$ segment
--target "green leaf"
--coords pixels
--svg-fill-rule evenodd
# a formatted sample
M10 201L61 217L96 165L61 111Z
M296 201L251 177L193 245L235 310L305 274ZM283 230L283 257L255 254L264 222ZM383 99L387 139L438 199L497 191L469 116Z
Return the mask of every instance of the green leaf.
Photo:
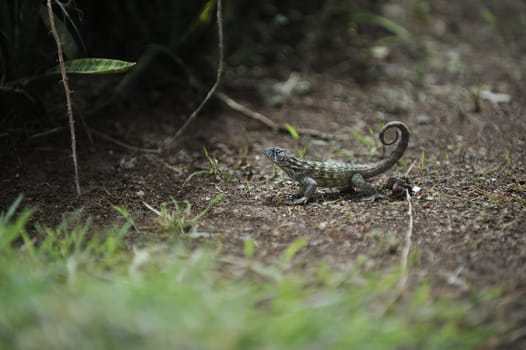
M210 24L213 18L214 14L213 9L214 11L217 1L218 0L208 0L202 8L197 16L192 22L188 29L184 34L179 40L179 44L186 42L189 38L197 33L199 33Z
M352 129L351 132L352 135L360 142L365 145L369 147L371 147L375 146L375 142L369 138L367 136L363 135L357 131Z
M243 241L244 254L245 258L249 259L253 257L254 255L255 248L255 244L253 240L250 238L245 238Z
M385 17L368 12L358 12L351 15L356 22L363 22L372 24L380 26L396 35L402 42L407 43L411 42L412 37L409 31L402 26L389 19Z
M494 26L496 22L496 18L495 16L489 9L485 8L483 9L482 10L482 16L488 25Z
M221 194L216 195L214 199L209 203L207 207L192 219L192 224L194 224L201 220L219 201L221 201L224 196L225 195L221 193Z
M216 4L216 0L209 0L205 5L199 15L199 20L201 23L208 24L212 20L215 6Z
M300 136L298 132L291 124L285 122L284 127L295 140L299 140Z
M302 158L304 158L307 153L307 150L305 146L301 148L298 151L298 155Z
M281 263L286 263L290 262L295 255L305 246L308 244L308 239L305 237L299 237L299 238L293 241L285 250L282 254L280 259Z
M102 58L82 58L66 61L65 64L67 73L78 74L110 74L126 72L133 67L136 63L132 62L119 60ZM60 67L56 66L46 72L49 74L56 74L60 73Z

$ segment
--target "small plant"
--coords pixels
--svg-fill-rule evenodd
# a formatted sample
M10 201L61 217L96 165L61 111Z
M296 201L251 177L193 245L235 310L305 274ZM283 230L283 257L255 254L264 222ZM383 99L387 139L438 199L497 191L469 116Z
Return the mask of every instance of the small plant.
M358 141L364 145L369 148L372 148L376 146L374 135L374 132L371 130L369 130L370 135L373 135L373 137L361 134L361 133L353 129L351 129L351 133Z
M505 150L504 155L504 159L508 167L513 165L513 159L510 151L509 150Z
M480 8L482 18L483 18L488 25L492 27L495 27L497 21L495 16L487 7L483 6L481 6L481 10Z
M279 262L281 267L285 267L286 265L290 264L291 261L301 249L307 245L309 241L307 237L300 237L293 241L285 250L281 255Z
M244 257L247 259L252 259L254 255L255 249L255 243L253 239L248 237L244 239L243 240L243 247Z
M421 25L428 26L431 22L431 9L428 0L413 0L411 4L412 10L412 14L415 20L417 20Z
M356 214L353 210L348 210L346 216L349 221L350 224L356 224L359 220L359 219Z
M345 3L340 3L335 5L333 10L335 14L338 13L339 15L347 18L350 24L351 28L357 24L362 23L375 26L380 27L393 34L392 37L396 40L390 40L392 41L404 44L409 45L415 40L414 36L405 28L401 25L383 16L367 11L358 11L356 8ZM385 37L383 40L386 41Z
M294 140L299 141L300 137L300 135L298 131L292 125L288 123L285 123L283 126L292 137Z
M304 158L307 153L308 152L306 147L304 146L299 149L298 150L298 155L300 158Z
M480 103L481 99L482 85L478 85L474 88L472 88L468 89L469 95L473 104L473 112L476 113L480 113L481 111L481 107Z
M113 205L112 208L116 210L126 221L130 226L134 227L137 232L140 232L135 224L135 222L133 218L129 212L125 208L121 206Z
M419 168L423 173L426 169L426 159L424 150L422 150L419 163Z
M224 194L218 194L208 205L206 208L196 215L193 215L192 210L192 204L186 199L180 203L172 197L172 202L173 208L171 208L165 203L161 204L160 210L157 210L148 204L144 202L145 206L159 216L158 217L157 222L164 231L174 231L178 234L182 234L187 233L192 230L199 221L223 198Z
M23 197L19 196L9 208L6 212L0 212L0 226L2 229L0 232L0 252L10 247L13 242L19 238L22 238L27 244L30 240L25 229L25 225L27 221L32 214L32 210L23 210L13 222L14 214L22 201Z
M223 179L229 180L231 178L231 174L228 171L220 169L218 164L219 164L218 160L210 156L206 147L207 146L203 146L203 151L204 155L208 162L208 168L206 169L196 171L189 175L184 181L182 187L195 176L200 176L202 175L214 177L216 181Z

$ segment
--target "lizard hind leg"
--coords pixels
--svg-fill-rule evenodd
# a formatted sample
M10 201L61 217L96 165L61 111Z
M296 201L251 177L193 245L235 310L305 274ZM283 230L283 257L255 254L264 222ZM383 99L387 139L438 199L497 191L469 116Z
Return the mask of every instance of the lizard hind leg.
M354 174L351 179L351 183L352 187L357 189L361 191L366 197L363 198L364 201L373 201L379 198L384 197L379 192L377 188L372 184L366 181L361 174Z
M294 196L300 198L298 197L302 197L306 190L306 186L300 183L300 185L298 189L295 193Z

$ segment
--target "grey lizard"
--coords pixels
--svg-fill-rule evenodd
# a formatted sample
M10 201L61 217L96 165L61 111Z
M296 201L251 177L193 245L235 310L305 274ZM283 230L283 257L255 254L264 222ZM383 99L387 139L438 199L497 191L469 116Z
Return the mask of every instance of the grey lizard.
M393 121L386 124L379 133L379 138L383 145L391 145L399 140L396 148L385 158L375 162L364 164L313 161L302 159L284 149L276 147L267 148L264 152L265 156L284 171L287 175L301 185L300 197L291 203L296 204L306 204L312 197L317 187L329 187L353 189L357 189L369 194L378 194L377 188L365 180L389 170L402 156L408 147L410 133L408 128L403 122ZM393 189L410 188L406 179L393 178L389 182ZM384 138L385 132L391 129L397 129L396 138L388 143Z

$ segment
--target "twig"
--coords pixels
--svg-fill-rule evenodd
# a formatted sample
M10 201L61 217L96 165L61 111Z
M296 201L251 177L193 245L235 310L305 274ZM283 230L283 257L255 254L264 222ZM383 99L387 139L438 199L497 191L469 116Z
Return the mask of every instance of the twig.
M143 148L131 145L116 139L102 132L92 128L90 128L86 130L88 130L92 133L101 138L108 141L113 143L119 146L127 149L132 151L136 151L146 153L152 153L159 154L161 150L157 149L153 149Z
M220 83L223 70L223 55L223 38L222 15L222 0L217 0L217 5L216 12L218 31L218 37L219 59L216 78L215 82L208 92L205 97L199 105L191 114L180 129L175 133L175 139L177 140L187 128L215 92Z
M416 164L416 159L415 162L414 160L408 168L404 175L405 177L409 176L409 174L412 170Z
M402 251L400 263L401 271L401 275L397 283L397 286L384 305L381 314L383 315L387 313L398 299L399 299L406 287L408 278L408 259L410 250L412 243L413 222L413 218L411 197L409 192L406 188L406 197L408 205L408 213L409 221L407 230L405 235L404 244Z
M63 127L57 127L44 131L34 134L28 137L30 139L34 139L47 136L60 132L65 128Z
M221 92L215 92L214 96L217 98L229 107L236 111L240 112L244 115L256 120L260 122L266 126L274 130L279 130L280 126L275 122L262 114L251 110L245 106L237 102L225 94Z
M330 140L341 139L343 138L339 137L313 129L300 128L296 130L300 135L313 137L324 140ZM282 132L289 133L288 129L282 126L280 128L281 133Z
M147 208L153 212L158 216L161 216L161 212L160 211L156 209L152 206L144 201L143 202L143 203Z
M406 233L405 238L400 265L402 275L398 281L397 288L400 294L405 288L407 283L408 275L407 267L408 265L408 257L412 242L413 222L412 206L411 197L408 190L406 188L406 197L408 205L408 215L409 219L408 228Z
M56 27L52 7L52 0L47 0L48 15L50 23L50 28L56 44L60 70L66 98L67 111L69 122L71 141L71 149L74 167L74 178L77 195L80 196L81 194L77 156L75 131L74 120L71 97L71 91L69 87L68 79L64 62L62 45Z
M256 112L241 104L237 102L227 95L221 92L216 91L213 96L217 98L230 108L238 112L263 124L269 128L273 130L282 132L287 133L289 132L287 128L277 123L266 116L258 112ZM301 128L296 131L301 135L310 136L315 137L320 139L331 140L335 139L335 137L317 130L311 129L301 129Z

